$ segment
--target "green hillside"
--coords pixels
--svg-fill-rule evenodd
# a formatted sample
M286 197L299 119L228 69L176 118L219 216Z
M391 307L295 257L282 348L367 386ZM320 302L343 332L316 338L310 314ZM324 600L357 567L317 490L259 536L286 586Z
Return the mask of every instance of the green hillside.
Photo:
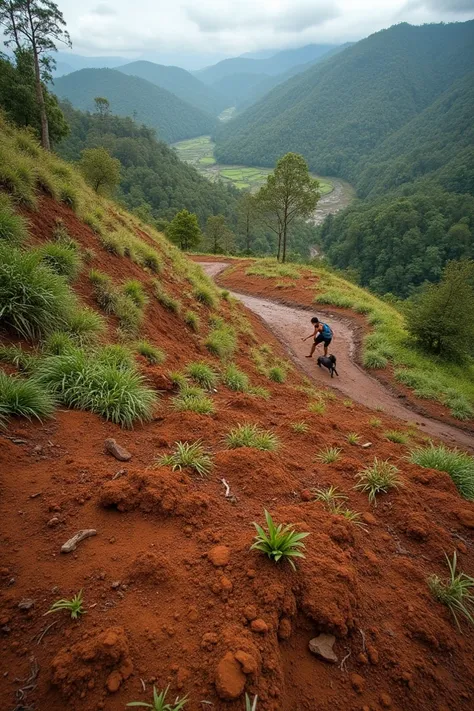
M218 129L216 155L218 162L272 165L281 154L290 151L302 153L312 169L320 174L335 175L356 182L368 156L391 135L400 129L433 102L457 80L471 71L474 64L474 21L445 25L426 25L419 27L401 24L373 35L279 86L233 121Z
M136 76L128 76L118 71L109 69L85 69L54 80L54 92L62 99L67 99L78 109L89 111L93 110L95 96L102 96L109 100L112 112L121 116L135 117L136 121L156 130L159 138L169 143L200 135L212 133L216 121L209 115L192 106L168 91Z
M206 85L187 71L179 67L162 65L147 61L137 61L119 67L117 71L133 76L137 76L158 86L174 94L181 99L202 111L217 116L229 106L227 99L212 88Z

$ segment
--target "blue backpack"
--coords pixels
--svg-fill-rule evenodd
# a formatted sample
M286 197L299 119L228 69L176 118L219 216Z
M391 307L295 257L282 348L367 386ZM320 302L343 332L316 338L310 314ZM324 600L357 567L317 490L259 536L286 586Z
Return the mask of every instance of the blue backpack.
M322 332L321 332L323 337L328 340L332 338L333 334L331 329L328 325L324 323L323 326Z

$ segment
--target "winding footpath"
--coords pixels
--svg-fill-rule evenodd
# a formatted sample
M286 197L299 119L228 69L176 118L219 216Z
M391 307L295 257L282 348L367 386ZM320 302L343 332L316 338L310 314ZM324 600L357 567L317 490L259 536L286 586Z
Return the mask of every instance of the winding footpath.
M465 449L474 450L474 438L469 433L436 420L422 416L403 404L402 400L394 395L377 380L356 364L354 357L355 343L354 334L349 324L338 316L328 311L324 314L329 320L334 333L332 351L336 354L339 377L331 379L326 369L317 368L317 356L323 352L319 348L315 353L313 359L306 358L311 346L311 339L302 344L301 338L312 333L309 309L291 307L266 299L232 291L233 296L237 298L266 324L284 346L290 357L304 373L320 386L332 387L343 395L372 409L382 408L384 412L403 421L417 424L425 434L444 440L451 445L456 444ZM228 267L228 262L199 262L202 269L210 276L214 278Z

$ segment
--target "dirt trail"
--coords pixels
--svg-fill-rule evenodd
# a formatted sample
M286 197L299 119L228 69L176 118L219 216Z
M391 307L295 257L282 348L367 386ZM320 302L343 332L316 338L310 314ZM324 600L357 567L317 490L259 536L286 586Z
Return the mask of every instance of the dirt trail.
M313 359L306 358L311 346L311 339L302 344L301 337L309 335L312 329L308 310L304 308L294 308L269 300L241 293L230 292L248 308L260 317L285 346L292 360L313 380L322 386L330 386L351 399L374 409L381 408L387 413L406 422L415 422L428 435L443 439L451 444L455 443L466 449L474 450L474 443L471 435L447 424L422 416L402 404L401 399L396 397L379 382L356 364L354 360L355 338L352 329L344 320L328 311L326 312L335 336L330 350L337 356L337 366L340 378L331 379L326 369L317 368L317 356L322 353L321 346L315 353ZM215 277L230 265L223 262L200 262L200 265L209 276Z

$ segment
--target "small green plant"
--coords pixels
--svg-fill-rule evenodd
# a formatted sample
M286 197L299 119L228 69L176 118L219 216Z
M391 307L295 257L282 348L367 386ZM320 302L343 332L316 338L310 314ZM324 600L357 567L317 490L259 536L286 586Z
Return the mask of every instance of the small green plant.
M359 434L354 432L350 432L346 437L347 440L349 444L354 445L355 445L359 444L360 440L361 439Z
M205 342L205 345L210 353L221 358L230 358L234 353L236 346L236 336L233 328L226 326L221 326L223 327L214 328L209 334Z
M122 289L124 294L129 297L138 308L143 309L149 300L143 285L139 280L131 279L124 283Z
M160 364L164 362L166 358L165 353L160 349L152 345L147 341L143 340L139 341L135 344L135 351L139 354L143 356L150 364L155 365Z
M61 331L55 331L45 340L43 348L45 352L51 355L61 355L74 348L75 344L71 337L68 333Z
M203 391L194 392L185 390L179 393L180 394L173 399L173 408L179 411L189 411L204 415L212 415L215 411L214 404L211 398L205 395Z
M249 389L248 393L256 397L260 397L263 399L267 400L271 398L271 394L269 390L263 387L259 386L253 386Z
M450 575L447 580L442 580L438 575L434 574L429 577L427 582L430 590L434 597L448 607L455 620L457 627L461 631L458 615L465 617L471 625L474 625L474 578L462 573L456 573L457 563L457 554L454 550L452 562L445 553Z
M230 292L227 290L222 290L220 295L223 300L228 301L230 300Z
M174 470L181 470L184 468L189 468L195 471L202 477L207 476L210 472L213 465L211 457L205 450L202 444L201 439L191 444L187 442L176 442L176 450L171 454L161 456L158 460L158 464L162 466L168 466Z
M325 504L330 511L333 511L337 507L339 502L347 500L348 497L339 491L337 487L332 485L324 489L317 489L312 492L315 496L315 500L320 501Z
M353 524L365 530L367 530L366 526L362 520L362 513L353 511L340 504L335 506L331 513L336 515L340 515L348 521Z
M126 707L142 707L152 709L152 711L181 711L188 701L187 696L180 699L177 697L173 703L167 703L166 699L169 689L169 684L166 689L158 693L155 686L153 688L153 703L139 702L129 702Z
M97 341L99 335L103 332L105 327L103 318L95 311L87 307L73 310L68 317L65 329L78 345L82 345L92 343Z
M306 422L302 421L300 422L295 422L290 424L291 428L294 432L298 434L302 434L306 433L309 429L309 425Z
M160 284L156 280L154 287L154 293L159 303L165 308L173 313L178 314L181 308L181 305L179 301L168 294Z
M403 432L395 430L389 430L384 433L385 438L389 441L394 443L405 444L408 442L409 438L407 434Z
M352 400L348 399L344 399L346 400L343 400L343 405L348 408L353 408L354 404Z
M339 458L342 451L340 448L334 447L326 447L320 451L318 455L316 455L316 460L326 464L330 464L336 462Z
M83 599L82 590L69 600L67 599L61 599L55 602L51 607L45 614L49 614L63 610L68 610L72 619L78 619L78 616L86 613L82 606L83 604Z
M309 411L316 414L321 415L325 413L326 409L326 404L321 400L317 400L315 401L310 403L308 406Z
M277 383L284 383L286 379L286 373L285 369L280 366L274 366L269 369L268 374L269 379Z
M225 441L229 448L249 447L261 450L272 451L276 449L279 445L278 439L274 433L259 428L254 424L239 425L231 430L227 435Z
M380 493L387 493L390 489L400 487L402 483L399 478L397 467L392 464L387 460L380 460L375 457L372 466L364 469L356 475L359 481L354 488L368 494L369 502L376 503L376 496Z
M66 280L71 281L77 277L82 267L82 259L79 252L69 246L56 242L47 242L35 250L42 262L52 269L57 274L64 277Z
M230 390L238 392L248 392L251 387L249 377L234 364L229 364L225 370L223 377L223 382Z
M215 295L213 291L210 287L203 285L197 285L193 291L193 295L196 299L198 301L208 307L213 308L215 307L217 302Z
M258 696L256 695L253 700L253 703L251 700L247 693L246 693L245 697L246 707L245 711L255 711L257 710L257 706Z
M184 322L190 327L193 332L198 333L200 325L200 320L198 315L195 311L188 310L184 316Z
M411 452L409 456L409 461L420 466L445 472L451 477L459 492L465 499L474 500L474 458L468 454L457 449L450 449L443 445L435 445L431 442L425 446L418 447Z
M19 417L42 420L52 415L55 405L55 398L47 389L32 378L28 379L21 378L15 375L7 375L4 371L0 370L0 401L2 408L2 413L4 417L14 416Z
M301 541L310 534L306 532L296 532L291 524L283 526L283 524L275 525L269 512L264 510L267 527L267 532L261 526L254 522L257 533L250 550L258 550L263 552L274 561L277 562L282 559L286 559L295 571L296 567L292 558L295 557L303 558L305 557L301 549L305 549L305 544Z
M4 193L0 193L0 239L12 245L19 245L27 239L28 235L28 224L25 218L15 212L14 204L10 197Z
M202 387L208 390L214 389L218 381L218 374L206 363L201 361L188 364L186 371L188 376Z
M26 372L32 371L38 360L38 355L34 352L25 350L19 346L15 345L0 345L0 362L9 363L19 370Z
M382 422L379 418L373 417L369 419L369 425L375 428L377 428L381 427L382 423Z

